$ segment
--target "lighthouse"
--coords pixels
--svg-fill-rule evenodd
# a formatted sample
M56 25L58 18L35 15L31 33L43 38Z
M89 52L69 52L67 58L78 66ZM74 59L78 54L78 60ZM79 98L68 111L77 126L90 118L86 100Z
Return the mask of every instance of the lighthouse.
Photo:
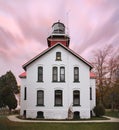
M21 93L20 102L21 107L20 111L20 115L26 118L30 118L59 119L70 119L74 118L88 119L90 118L96 103L95 90L95 75L90 72L93 66L87 61L78 54L69 48L70 38L66 33L66 29L64 24L59 21L52 25L52 31L50 35L47 39L48 48L31 59L22 66L25 72L20 75L21 81L21 85L20 89Z
M67 35L65 31L66 29L65 30L65 25L59 21L55 23L52 25L52 31L51 35L47 38L48 46L49 47L51 47L58 43L62 44L67 47L69 47L70 39L68 35Z

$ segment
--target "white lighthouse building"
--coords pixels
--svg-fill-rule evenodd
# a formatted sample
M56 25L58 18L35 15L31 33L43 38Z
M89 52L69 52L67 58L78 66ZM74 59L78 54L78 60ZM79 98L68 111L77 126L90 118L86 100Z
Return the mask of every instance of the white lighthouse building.
M91 114L96 102L95 99L95 75L91 72L92 66L91 64L79 55L69 48L70 40L69 36L65 34L65 26L62 22L57 22L52 25L52 31L51 35L47 38L48 48L41 53L36 56L23 65L23 69L26 71L20 75L21 81L21 107L20 114L21 116L25 116L27 118L35 118L56 119L79 118L84 118L86 119L91 117Z

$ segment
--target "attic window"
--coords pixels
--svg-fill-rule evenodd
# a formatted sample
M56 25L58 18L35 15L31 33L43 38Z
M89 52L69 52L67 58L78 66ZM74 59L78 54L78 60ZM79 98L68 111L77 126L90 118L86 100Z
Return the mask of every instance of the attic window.
M61 52L56 52L56 59L57 61L61 61Z

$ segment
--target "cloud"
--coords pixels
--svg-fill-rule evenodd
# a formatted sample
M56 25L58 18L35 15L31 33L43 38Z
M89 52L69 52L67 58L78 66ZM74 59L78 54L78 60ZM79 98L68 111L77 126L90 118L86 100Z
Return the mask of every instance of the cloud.
M86 52L91 49L90 48L94 49L97 45L98 46L106 44L114 44L119 45L118 36L119 32L118 25L119 27L119 8L117 5L116 0L113 4L108 1L102 2L99 3L101 4L96 3L95 0L93 0L92 6L87 7L87 9L85 9L85 16L81 17L84 19L79 18L81 19L81 23L79 20L80 25L79 26L78 21L76 25L78 25L77 28L78 26L77 32L72 34L74 38L75 38L75 43L77 43L78 47L74 47L77 52L81 54L85 55L84 53L88 54ZM117 43L114 43L114 41L118 41ZM84 17L89 17L88 18L86 21L86 18ZM77 36L74 36L75 34L77 33ZM89 14L88 13L88 12L92 14L91 15ZM84 20L84 24L83 22ZM95 12L92 12L93 11ZM89 16L86 16L87 15Z
M6 71L10 69L14 71L15 75L19 75L22 70L21 65L42 51L47 47L47 38L50 34L52 32L51 27L53 23L59 20L65 24L71 39L70 48L87 58L89 58L89 54L95 49L105 44L111 44L119 47L119 28L118 30L119 24L119 0L82 0L52 0L12 0L8 1L0 0L0 61L3 66L4 64L4 71L0 69L0 74L2 74Z

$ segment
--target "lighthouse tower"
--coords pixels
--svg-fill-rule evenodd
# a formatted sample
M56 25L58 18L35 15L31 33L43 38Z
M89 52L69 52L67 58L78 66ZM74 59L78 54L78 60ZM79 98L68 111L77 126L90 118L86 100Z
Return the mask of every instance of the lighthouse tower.
M59 22L54 23L52 26L52 34L47 38L48 46L48 47L52 47L54 45L58 43L60 43L67 47L69 47L70 38L69 37L65 32L65 25L62 23L58 21Z

